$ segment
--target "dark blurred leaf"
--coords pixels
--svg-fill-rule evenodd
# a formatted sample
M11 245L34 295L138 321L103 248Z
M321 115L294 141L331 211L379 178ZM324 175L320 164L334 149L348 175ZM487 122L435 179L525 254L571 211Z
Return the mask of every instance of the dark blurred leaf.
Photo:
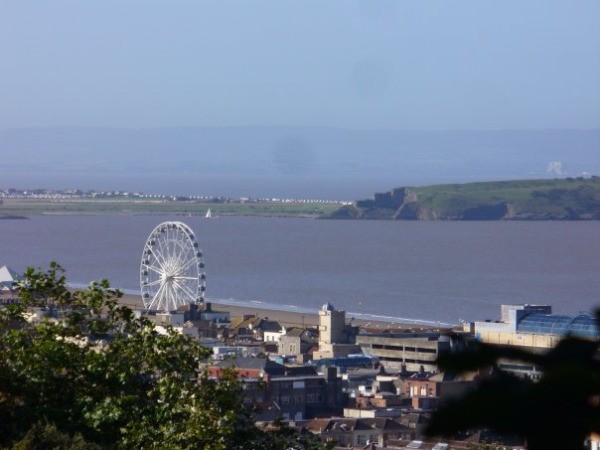
M554 449L582 449L584 441L591 432L600 432L600 381L599 342L566 337L554 348L544 353L535 353L515 347L490 345L473 342L464 343L464 350L440 356L438 361L440 370L458 372L495 368L499 360L509 360L527 362L537 366L543 371L542 379L535 382L494 369L478 384L477 388L458 400L447 404L434 413L426 432L431 435L447 435L475 428L487 427L501 433L525 437L529 450Z

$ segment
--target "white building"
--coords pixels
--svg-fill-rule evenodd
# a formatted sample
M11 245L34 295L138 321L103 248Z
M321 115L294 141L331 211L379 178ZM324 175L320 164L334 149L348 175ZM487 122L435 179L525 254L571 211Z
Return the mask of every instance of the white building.
M13 303L17 301L17 294L15 288L15 282L19 280L19 276L5 265L0 268L0 304L6 304Z

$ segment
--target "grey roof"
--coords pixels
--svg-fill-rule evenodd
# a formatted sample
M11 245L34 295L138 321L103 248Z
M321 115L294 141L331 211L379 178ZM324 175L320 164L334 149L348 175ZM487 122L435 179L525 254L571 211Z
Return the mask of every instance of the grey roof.
M256 357L257 358L249 357L237 357L235 358L227 359L220 361L216 361L214 365L220 367L229 367L233 366L239 369L260 369L267 370L278 369L282 371L282 374L285 367L283 365L269 359Z
M302 328L296 327L292 327L286 331L286 335L288 336L299 337L303 334L305 330Z
M263 331L276 332L281 331L282 327L280 323L276 321L272 321L265 319L257 317L252 317L245 320L233 322L231 325L231 329L255 329Z
M372 419L367 419L373 422L375 428L388 431L404 431L409 429L409 427L405 426L394 420L388 417L377 417Z
M341 431L353 431L356 427L358 419L346 418L337 418L335 419L316 419L312 420L307 423L307 428L310 430L318 430L321 432L327 432L340 430Z
M423 424L428 422L429 420L429 416L422 413L417 412L414 412L401 416L400 421L400 423L405 425L410 424Z
M260 323L259 327L261 330L271 332L280 332L282 329L282 325L278 322L276 321L264 320Z

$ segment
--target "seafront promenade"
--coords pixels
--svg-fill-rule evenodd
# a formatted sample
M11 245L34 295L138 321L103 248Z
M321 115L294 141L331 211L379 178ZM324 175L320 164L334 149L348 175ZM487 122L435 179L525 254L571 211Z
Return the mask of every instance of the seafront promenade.
M222 304L210 300L212 307L216 310L229 312L232 318L239 317L246 315L251 315L276 321L282 325L288 327L311 327L318 326L318 311L311 313L278 310L265 308L260 308L254 305L242 306ZM351 319L347 319L353 325L363 328L383 329L394 329L421 328L419 329L431 328L430 326L391 322L360 319ZM119 302L135 310L143 309L143 303L140 295L124 294Z

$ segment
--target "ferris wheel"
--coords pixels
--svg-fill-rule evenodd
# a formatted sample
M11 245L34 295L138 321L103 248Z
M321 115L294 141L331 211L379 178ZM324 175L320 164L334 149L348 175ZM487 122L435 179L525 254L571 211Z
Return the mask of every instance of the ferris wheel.
M140 281L141 293L145 308L150 310L167 311L176 310L179 306L191 303L204 301L205 282L206 278L202 253L195 238L193 231L185 224L181 222L162 222L150 234L144 246L140 269Z

